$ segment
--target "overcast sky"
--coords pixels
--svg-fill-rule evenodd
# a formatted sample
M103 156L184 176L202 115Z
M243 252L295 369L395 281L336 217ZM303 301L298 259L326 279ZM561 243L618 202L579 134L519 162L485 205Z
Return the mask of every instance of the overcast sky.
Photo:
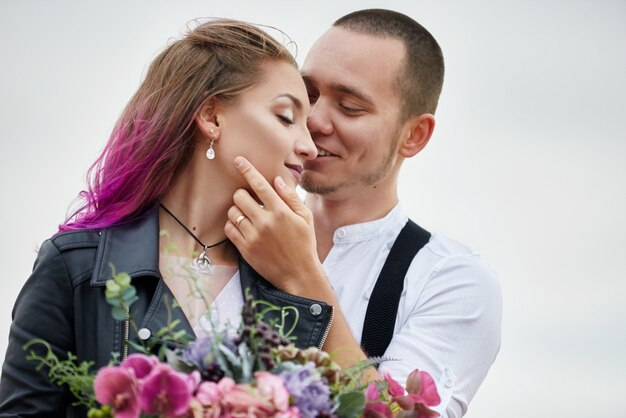
M170 38L183 34L187 22L198 17L230 17L276 26L296 40L300 63L316 38L338 17L355 9L383 6L405 12L427 27L442 45L447 67L434 136L427 148L404 167L400 180L401 198L412 218L429 230L442 232L479 250L499 275L504 295L503 341L500 355L467 413L467 418L621 416L626 408L626 266L626 192L626 2L620 1L359 1L114 1L101 2L5 0L0 3L0 215L3 237L0 241L0 355L5 351L12 304L31 269L37 247L56 230L72 200L84 186L84 174L103 146L118 115L138 85L149 63Z

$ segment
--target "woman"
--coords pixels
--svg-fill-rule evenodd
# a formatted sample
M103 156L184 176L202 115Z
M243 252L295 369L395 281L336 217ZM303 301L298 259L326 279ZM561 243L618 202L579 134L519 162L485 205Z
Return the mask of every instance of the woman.
M202 24L165 49L150 66L146 77L122 114L101 156L91 168L91 187L81 194L85 202L60 228L60 232L42 245L32 274L17 299L0 389L0 416L59 416L84 413L73 409L67 390L50 383L45 370L36 371L34 362L27 361L22 345L35 338L45 339L61 357L69 351L99 367L109 363L113 352L128 355L128 341L147 340L168 322L168 310L163 298L176 299L181 308L172 313L189 333L201 334L216 325L238 320L243 288L249 288L253 294L278 306L295 306L300 314L293 335L298 346L322 345L329 331L332 309L330 305L281 292L256 274L241 258L226 236L224 225L237 229L246 219L242 214L229 221L228 215L236 189L250 188L233 162L237 156L245 156L264 177L293 187L298 183L303 161L315 157L316 149L306 128L308 97L294 60L285 48L253 25L228 20L219 20ZM111 277L112 267L131 276L139 298L132 306L131 314L138 327L135 331L128 323L114 320L104 295L104 282ZM209 304L217 317L209 320L202 315ZM185 279L186 274L192 274L193 287ZM202 304L195 296L202 295Z

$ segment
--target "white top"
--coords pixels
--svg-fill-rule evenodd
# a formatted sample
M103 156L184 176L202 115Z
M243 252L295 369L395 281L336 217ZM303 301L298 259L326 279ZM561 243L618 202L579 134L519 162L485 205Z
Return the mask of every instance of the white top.
M404 386L408 374L416 368L430 372L437 383L442 403L435 409L445 417L454 418L464 416L468 405L486 375L498 352L500 345L502 308L501 291L494 273L478 254L465 246L439 234L433 234L430 241L415 257L407 273L399 305L393 338L384 357L398 360L383 362L379 371L387 371ZM337 228L334 234L334 244L323 264L354 336L360 341L369 298L392 245L408 219L399 203L387 216L379 220Z
M240 283L240 274L237 266L213 265L212 274L207 274L196 271L191 265L192 258L182 256L172 253L160 253L160 270L166 284L173 294L192 327L197 338L205 337L211 334L225 330L236 332L242 320L241 311L244 303Z
M203 315L194 328L195 335L199 338L206 335L210 335L214 331L220 331L227 330L233 332L237 331L242 321L241 312L244 304L243 295L241 289L239 269L233 276L217 296L210 306L210 316Z

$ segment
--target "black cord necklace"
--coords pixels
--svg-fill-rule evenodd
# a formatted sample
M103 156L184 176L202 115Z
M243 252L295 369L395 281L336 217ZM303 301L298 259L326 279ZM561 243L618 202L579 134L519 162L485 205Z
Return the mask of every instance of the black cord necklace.
M167 208L160 202L160 207L164 209L177 223L181 226L202 246L203 250L192 262L191 267L195 270L201 273L210 275L214 273L213 272L212 262L206 253L207 250L220 245L228 241L228 237L214 244L210 245L205 244L185 225Z

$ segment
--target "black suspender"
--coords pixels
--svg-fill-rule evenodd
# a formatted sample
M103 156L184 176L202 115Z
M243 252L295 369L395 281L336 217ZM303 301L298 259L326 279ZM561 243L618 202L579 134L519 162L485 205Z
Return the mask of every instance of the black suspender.
M404 283L404 278L413 259L420 249L424 247L430 240L431 234L417 225L410 219L403 228L394 243L378 278L370 298L365 318L361 341L362 348L369 357L379 357L384 354L393 336L398 307Z

